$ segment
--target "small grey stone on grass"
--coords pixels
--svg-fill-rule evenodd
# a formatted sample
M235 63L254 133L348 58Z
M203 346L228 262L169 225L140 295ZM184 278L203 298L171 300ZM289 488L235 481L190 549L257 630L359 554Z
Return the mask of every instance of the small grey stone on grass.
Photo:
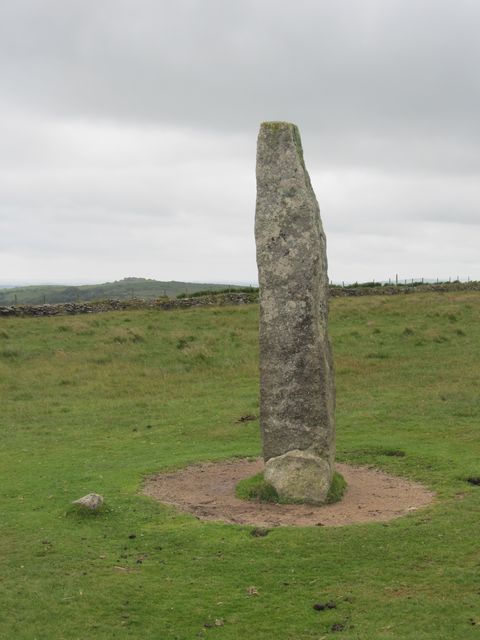
M96 510L101 507L104 501L103 497L101 495L94 493L90 493L74 501L73 504L88 509L92 510Z

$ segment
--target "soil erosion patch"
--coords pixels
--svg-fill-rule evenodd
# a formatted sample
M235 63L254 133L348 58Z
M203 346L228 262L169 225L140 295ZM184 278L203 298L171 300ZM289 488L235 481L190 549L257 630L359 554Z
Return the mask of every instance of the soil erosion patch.
M335 526L374 521L388 521L430 504L435 495L422 485L392 476L372 468L351 466L346 464L337 464L336 468L345 478L347 486L343 499L335 504L320 506L293 504L277 504L245 501L235 497L235 486L241 480L264 470L263 459L234 459L220 462L194 465L174 472L157 474L148 478L144 487L144 493L162 502L191 513L201 520L217 520L231 523L270 527L285 525L292 526Z

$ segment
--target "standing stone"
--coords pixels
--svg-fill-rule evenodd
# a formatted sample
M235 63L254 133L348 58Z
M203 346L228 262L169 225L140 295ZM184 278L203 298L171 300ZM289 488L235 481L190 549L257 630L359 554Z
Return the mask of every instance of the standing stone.
M299 130L295 125L284 122L264 122L260 128L257 150L257 191L255 231L260 290L260 417L265 465L265 479L275 487L280 496L289 499L321 504L327 497L333 473L335 446L335 393L332 355L327 332L328 316L328 286L326 244L318 205L304 162Z

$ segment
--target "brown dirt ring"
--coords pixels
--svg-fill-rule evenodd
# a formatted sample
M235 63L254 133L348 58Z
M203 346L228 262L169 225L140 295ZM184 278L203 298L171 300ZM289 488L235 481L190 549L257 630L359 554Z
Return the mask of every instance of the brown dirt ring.
M373 468L355 467L345 464L337 464L336 468L344 477L347 483L347 489L342 500L335 504L323 506L263 503L240 500L235 495L235 486L241 480L262 471L263 459L234 459L220 462L194 465L175 472L157 474L148 478L143 489L145 494L163 503L170 504L203 520L214 520L237 524L254 525L259 527L290 526L338 526L376 521L388 521L431 504L435 494L419 484L389 475Z

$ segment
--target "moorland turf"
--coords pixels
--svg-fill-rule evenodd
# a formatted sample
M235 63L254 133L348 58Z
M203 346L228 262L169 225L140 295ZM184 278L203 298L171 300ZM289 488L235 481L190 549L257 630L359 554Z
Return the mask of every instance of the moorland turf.
M421 482L438 492L435 505L389 523L326 528L277 528L262 536L252 535L252 527L202 522L139 494L144 475L205 460L260 454L259 421L237 422L242 415L258 414L257 336L257 306L171 311L134 311L75 317L0 319L0 509L0 638L22 640L144 638L189 640L196 638L286 640L331 637L346 639L474 639L480 634L480 558L478 550L480 486L466 480L480 477L480 395L479 391L480 295L477 291L408 296L334 299L330 308L337 381L338 460L377 467ZM93 490L105 496L106 509L98 516L86 517L69 509L71 501ZM337 606L313 608L327 602Z

